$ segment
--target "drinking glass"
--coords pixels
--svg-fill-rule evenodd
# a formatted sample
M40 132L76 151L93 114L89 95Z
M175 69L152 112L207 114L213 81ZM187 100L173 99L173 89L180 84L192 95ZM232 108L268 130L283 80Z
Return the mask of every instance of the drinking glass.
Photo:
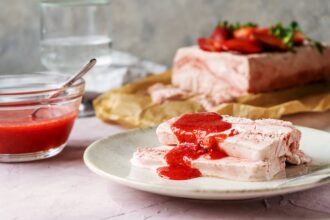
M92 58L97 58L97 63L90 72L92 76L99 73L107 73L107 69L111 63L111 47L112 41L111 37L110 0L41 0L40 4L41 40L41 63L49 70L53 72L58 72L66 74L72 74L76 72ZM99 94L87 91L83 98L79 114L80 118L94 115L92 100ZM86 81L87 85L90 83L87 79Z
M42 0L40 3L41 19L41 62L48 70L71 74L79 69L92 58L97 58L97 63L93 71L102 71L110 65L111 61L111 44L112 42L110 34L110 4L109 0Z

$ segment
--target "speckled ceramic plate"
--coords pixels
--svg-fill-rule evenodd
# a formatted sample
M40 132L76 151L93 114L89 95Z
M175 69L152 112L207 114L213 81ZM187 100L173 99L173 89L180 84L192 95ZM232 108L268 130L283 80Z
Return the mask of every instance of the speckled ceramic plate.
M205 177L182 181L173 181L160 178L154 171L141 168L131 167L130 160L137 147L150 147L159 145L155 132L155 128L139 129L117 134L97 141L89 146L84 153L84 161L88 168L94 172L115 182L134 188L145 191L164 195L188 198L201 199L243 199L270 196L300 191L316 187L324 184L330 182L330 141L330 134L326 132L304 127L299 127L302 133L301 149L313 159L313 163L309 165L293 166L287 166L285 174L267 182L243 182L212 178Z

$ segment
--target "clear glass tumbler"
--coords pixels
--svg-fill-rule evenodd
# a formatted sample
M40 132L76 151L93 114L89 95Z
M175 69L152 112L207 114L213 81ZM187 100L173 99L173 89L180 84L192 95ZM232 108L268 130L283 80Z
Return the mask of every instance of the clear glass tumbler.
M40 4L41 18L40 16L41 26L41 63L49 70L64 73L73 73L79 69L92 58L97 58L97 63L93 71L100 71L106 69L111 63L111 46L112 40L110 34L111 25L110 14L110 4L109 0L42 0Z

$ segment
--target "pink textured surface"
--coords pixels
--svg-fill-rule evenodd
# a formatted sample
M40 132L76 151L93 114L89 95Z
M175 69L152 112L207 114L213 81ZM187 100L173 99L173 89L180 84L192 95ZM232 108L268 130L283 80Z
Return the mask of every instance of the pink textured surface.
M235 201L203 201L174 198L156 195L139 191L113 183L96 175L87 169L83 163L82 156L86 146L96 139L126 130L118 126L104 124L95 118L78 119L68 145L61 154L54 158L37 162L13 164L0 164L0 219L102 219L199 219L206 218L210 219L247 218L305 218L309 219L322 218L330 218L330 184L315 189L287 195L255 200ZM330 132L330 112L317 114L302 114L284 118L296 124L321 129Z

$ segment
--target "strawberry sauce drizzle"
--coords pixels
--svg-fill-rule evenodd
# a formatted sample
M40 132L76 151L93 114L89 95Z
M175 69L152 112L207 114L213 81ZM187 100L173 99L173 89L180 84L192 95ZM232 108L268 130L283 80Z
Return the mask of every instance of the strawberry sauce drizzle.
M171 127L179 142L180 143L164 156L168 166L158 168L157 171L160 176L167 179L176 180L185 180L199 177L203 174L197 169L192 167L191 161L197 159L201 156L213 160L220 159L228 155L219 147L219 143L223 142L228 136L233 136L239 133L234 129L231 130L229 135L220 132L222 132L231 129L232 125L229 123L222 120L222 116L216 113L209 112L205 113L186 114L179 118Z

